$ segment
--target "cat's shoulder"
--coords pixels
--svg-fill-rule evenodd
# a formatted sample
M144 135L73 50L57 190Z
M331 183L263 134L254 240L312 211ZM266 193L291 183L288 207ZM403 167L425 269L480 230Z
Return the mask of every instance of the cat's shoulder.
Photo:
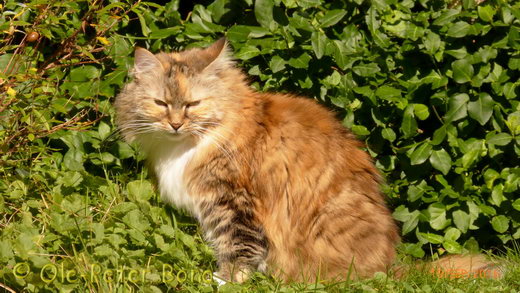
M263 93L260 98L263 100L264 106L264 113L274 120L284 123L292 123L297 122L298 124L312 126L319 126L329 128L335 128L339 126L339 122L335 117L334 113L330 110L321 105L316 101L312 99L292 94L268 93Z

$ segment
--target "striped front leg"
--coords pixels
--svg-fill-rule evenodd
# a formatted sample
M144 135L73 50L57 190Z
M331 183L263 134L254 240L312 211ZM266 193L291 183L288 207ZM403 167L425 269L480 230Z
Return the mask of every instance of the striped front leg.
M201 217L201 223L207 238L215 248L218 262L219 270L216 275L228 281L238 282L242 282L246 280L252 272L257 270L265 271L266 267L265 260L268 249L268 242L261 226L255 218L251 196L248 195L245 190L233 190L229 189L224 192L220 192L213 201L203 200L200 205Z

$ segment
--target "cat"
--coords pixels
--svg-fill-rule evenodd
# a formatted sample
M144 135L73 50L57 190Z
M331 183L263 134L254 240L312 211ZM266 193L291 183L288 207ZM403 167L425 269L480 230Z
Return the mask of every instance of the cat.
M310 99L287 94L256 92L249 86L246 75L236 67L225 39L221 39L204 49L195 48L179 52L154 54L142 48L136 48L132 79L116 98L117 123L125 141L138 143L147 156L149 168L157 179L159 191L163 200L190 212L200 223L205 237L215 250L218 267L217 276L228 281L243 282L255 271L267 273L286 281L308 281L369 277L376 272L387 272L394 262L400 235L380 189L382 180L369 155L362 150L363 144L337 120L332 112Z

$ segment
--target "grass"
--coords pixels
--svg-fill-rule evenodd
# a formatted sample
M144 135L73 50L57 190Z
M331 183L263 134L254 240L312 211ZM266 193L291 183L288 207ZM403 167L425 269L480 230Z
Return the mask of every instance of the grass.
M503 279L495 280L454 276L444 278L416 270L399 280L380 272L370 279L323 284L285 284L260 274L255 274L251 280L244 284L226 284L220 287L215 283L207 280L216 267L213 253L202 239L198 225L187 215L163 204L143 171L135 175L140 166L135 166L119 173L109 171L104 167L104 177L93 176L86 172L44 168L42 164L52 165L48 158L34 163L31 170L22 180L5 181L7 187L2 199L2 207L0 250L0 286L6 291L46 292L59 290L65 292L126 292L130 290L142 292L166 292L170 291L203 292L342 292L346 291L365 292L515 292L520 290L520 255L517 249L510 249L497 258L504 266L506 273ZM51 185L41 180L54 171L55 179ZM404 266L411 266L413 262L407 261ZM3 179L10 178L5 173Z

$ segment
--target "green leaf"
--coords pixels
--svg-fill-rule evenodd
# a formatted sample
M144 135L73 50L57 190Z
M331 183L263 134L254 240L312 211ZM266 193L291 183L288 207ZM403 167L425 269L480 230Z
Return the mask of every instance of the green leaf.
M437 26L443 26L448 24L452 24L455 19L460 15L460 8L456 8L458 9L448 9L443 11L441 15L434 20L433 24Z
M303 53L298 57L289 59L288 64L295 68L307 68L308 66L309 60L310 62L311 58L307 53Z
M381 132L382 137L391 142L395 141L396 137L396 135L394 131L390 128L383 128Z
M375 75L376 73L381 71L380 67L375 63L370 63L366 64L362 64L355 66L352 68L353 72L360 76L367 77Z
M183 29L179 26L175 26L173 27L172 27L161 29L151 31L151 32L148 37L148 38L153 39L160 39L170 37L170 36L179 34L182 30Z
M296 0L296 1L298 5L299 6L305 9L306 8L317 7L323 4L321 0Z
M150 224L148 220L140 210L136 209L134 209L127 213L123 218L123 222L128 225L129 229L134 229L141 233L149 229L150 229Z
M444 238L446 240L456 241L461 235L461 231L456 228L452 227L451 227L447 229L445 233Z
M269 66L271 69L273 73L279 72L280 71L284 69L287 62L279 56L274 56L269 62Z
M311 37L311 41L312 47L316 55L317 59L321 59L325 52L325 49L327 41L326 35L319 31L316 31L312 33Z
M256 0L254 7L254 12L256 19L261 26L267 28L272 31L276 29L278 25L275 21L273 16L274 0Z
M440 244L444 241L444 237L440 235L431 233L420 233L420 236L424 238L428 241L428 243L436 244Z
M405 235L410 232L417 227L418 221L419 223L419 218L420 212L416 210L410 214L410 218L406 221L404 223L402 227L402 234Z
M520 199L516 199L512 204L512 205L514 208L515 209L519 211L520 211Z
M77 67L73 68L70 72L69 76L71 81L80 82L90 81L90 80L98 78L100 75L100 71L95 66L91 65L83 65L85 66Z
M468 147L463 150L464 154L461 161L462 161L462 167L465 169L469 168L470 166L474 164L481 155L482 152L485 147L482 140L476 140L471 143L470 142L469 147Z
M431 156L430 157L430 162L434 168L440 171L446 176L451 168L452 162L450 155L442 148L438 150L433 151Z
M416 117L421 120L426 120L429 116L429 111L427 106L423 104L413 104L414 108L414 112Z
M338 9L334 10L328 10L320 21L320 26L323 28L328 27L334 25L340 21L347 13L347 11L343 9Z
M470 215L464 211L460 210L455 210L452 215L455 225L462 233L466 233L472 222Z
M457 83L465 83L471 81L472 78L474 73L474 69L472 65L468 59L462 59L452 62L453 78Z
M229 29L226 34L227 39L232 42L241 42L248 39L253 38L259 38L264 36L270 33L267 29L257 26L235 25Z
M458 94L454 96L450 99L450 107L448 112L445 117L446 121L449 122L453 122L466 117L467 115L467 104L469 100L469 96L467 94L463 93L464 94Z
M75 149L69 149L63 158L63 163L66 168L73 171L80 171L84 170L83 163L83 157L81 152Z
M491 169L487 169L484 173L484 179L488 188L491 189L493 188L494 182L496 179L500 178L500 174L496 171L495 170L490 168Z
M353 125L351 128L352 132L357 135L360 136L365 136L370 134L370 132L365 126L357 125Z
M486 142L489 144L493 145L504 146L508 144L512 141L512 137L510 134L506 133L498 133L490 132L486 137Z
M413 202L419 199L424 193L424 189L419 186L414 185L410 185L410 187L408 187L408 193L407 191L408 199L411 202Z
M482 126L486 124L490 118L493 112L494 101L489 94L485 93L480 93L479 98L473 102L469 102L467 107L469 116L479 122Z
M509 218L503 215L500 215L493 217L491 221L491 226L492 224L493 229L499 233L503 233L507 231L509 227Z
M438 145L443 142L446 136L446 127L445 125L435 130L435 131L433 135L432 145Z
M414 136L417 132L417 123L414 116L414 109L412 105L409 105L406 109L404 113L402 123L400 128L406 138L408 138Z
M442 245L449 253L456 254L460 254L462 251L462 246L455 241L451 240L445 240Z
M428 208L428 212L430 216L430 225L433 229L437 230L441 230L448 226L450 222L446 218L446 206L441 203L432 203Z
M495 206L499 207L504 200L506 200L506 199L503 194L503 192L504 186L501 184L497 184L492 190L491 197L491 201Z
M235 57L236 57L242 60L247 60L252 58L260 54L260 50L258 48L251 46L243 46L236 54L235 52Z
M428 142L423 142L419 147L414 150L410 157L412 166L413 165L418 165L424 163L430 156L432 151L432 147L430 143Z
M144 37L145 35L145 37L149 35L151 31L147 24L145 19L143 15L142 16L142 11L138 11L137 9L133 9L133 10L136 14L138 17L141 26L141 30Z
M348 64L349 64L348 61L346 52L346 48L343 42L339 40L333 40L332 42L334 51L333 55L334 59L339 67L342 69L346 69Z
M375 93L376 95L382 99L391 101L402 97L401 93L402 91L396 88L387 85L383 85L379 87L378 87Z
M104 140L110 135L111 131L110 126L103 122L100 122L98 129L98 133L101 140Z
M496 12L490 5L483 5L485 6L479 5L477 9L478 13L480 19L486 22L491 22L493 21L493 17Z
M147 201L152 198L153 194L153 188L150 182L148 181L139 180L135 180L128 183L127 186L128 193L130 197L131 198L138 201Z
M505 84L504 83L503 92L503 93L506 98L511 100L517 97L516 91L517 85L516 83L509 82Z
M452 25L450 25L447 34L447 36L455 38L461 38L465 36L469 33L471 26L471 25L466 22L462 21L458 21L460 22L457 22Z
M423 36L423 43L425 47L426 51L432 55L436 53L441 47L442 42L441 39L439 35L432 32L428 32L424 38Z

